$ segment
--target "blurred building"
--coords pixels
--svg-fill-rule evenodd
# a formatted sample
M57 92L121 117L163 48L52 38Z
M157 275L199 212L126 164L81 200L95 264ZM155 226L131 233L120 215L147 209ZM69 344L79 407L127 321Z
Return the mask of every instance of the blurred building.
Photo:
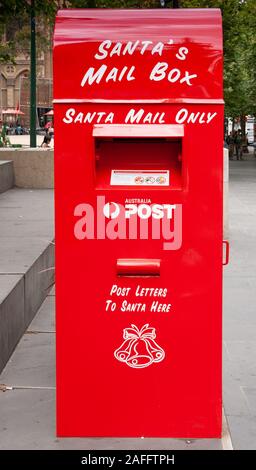
M29 50L21 52L14 58L15 64L10 63L4 64L0 64L0 111L7 108L18 108L25 113L21 118L22 123L25 127L29 127L30 117L30 82L29 78L30 70L30 59ZM37 56L37 126L43 125L45 121L44 113L52 107L52 54L50 46L48 50L40 51ZM7 32L2 40L6 40Z

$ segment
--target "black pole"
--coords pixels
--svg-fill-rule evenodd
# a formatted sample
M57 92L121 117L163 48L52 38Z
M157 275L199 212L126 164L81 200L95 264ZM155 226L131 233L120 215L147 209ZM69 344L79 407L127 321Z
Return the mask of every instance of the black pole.
M30 53L31 51L30 66L30 147L37 147L36 136L36 35L35 30L36 26L35 15L35 0L31 0L31 13L30 17L31 35L31 48Z

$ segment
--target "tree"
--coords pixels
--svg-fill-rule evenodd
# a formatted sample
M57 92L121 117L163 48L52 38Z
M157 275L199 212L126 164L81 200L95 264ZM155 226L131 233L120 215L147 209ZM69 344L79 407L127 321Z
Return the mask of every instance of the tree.
M30 0L0 0L0 38L4 36L4 41L0 42L0 63L14 62L14 58L18 53L26 51L29 49L30 34ZM37 31L37 38L38 50L44 50L47 45L49 48L49 39L45 33L47 26L51 28L55 14L58 8L58 3L50 0L44 0L43 2L39 1L36 2L36 13L39 19L40 27Z
M248 114L255 114L256 110L255 95L256 97L256 39L255 35L256 25L256 4L255 0L216 0L212 1L202 0L182 0L181 3L183 7L221 8L223 18L224 62L224 84L225 114L230 117L234 118L240 115L241 119L242 127L244 127L244 116Z

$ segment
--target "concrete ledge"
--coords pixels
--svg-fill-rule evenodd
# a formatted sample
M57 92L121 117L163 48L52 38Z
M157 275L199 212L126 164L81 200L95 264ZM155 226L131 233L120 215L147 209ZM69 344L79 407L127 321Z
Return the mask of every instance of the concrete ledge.
M3 369L18 342L24 332L24 317L25 319L24 311L25 307L24 298L24 277L21 275L1 275L0 278L0 371Z
M0 160L12 160L14 167L15 186L22 188L53 189L54 185L54 172L53 149L34 148L20 149L4 148L6 149L0 149Z
M16 275L0 274L0 372L4 368L15 348L17 344L35 315L37 311L49 292L54 281L54 270L43 271L54 264L54 246L50 243L43 252L39 255L37 259L24 275Z
M13 161L7 160L1 160L0 163L0 193L4 192L10 189L14 186L14 174Z
M53 190L31 190L14 188L0 195L0 328L0 371L4 367L15 347L51 288L54 278L54 263L54 245L51 241L53 237Z

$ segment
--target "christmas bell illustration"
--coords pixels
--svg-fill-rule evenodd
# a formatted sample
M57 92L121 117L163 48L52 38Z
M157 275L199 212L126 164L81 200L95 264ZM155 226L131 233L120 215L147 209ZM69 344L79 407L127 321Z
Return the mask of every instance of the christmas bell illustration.
M129 366L133 368L144 368L154 363L161 362L165 356L165 351L155 342L156 334L155 328L149 327L149 324L145 324L139 331L138 327L132 324L130 328L125 328L123 331L123 338L125 340L119 348L115 350L114 355L116 359L127 364Z

